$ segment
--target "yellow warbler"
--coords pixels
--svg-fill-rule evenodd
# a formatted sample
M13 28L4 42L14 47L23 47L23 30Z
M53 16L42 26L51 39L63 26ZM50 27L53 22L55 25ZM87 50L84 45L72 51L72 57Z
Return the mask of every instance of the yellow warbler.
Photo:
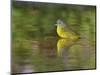
M79 35L78 35L70 29L69 29L68 25L67 25L62 21L59 19L57 21L56 27L57 25L57 33L61 38L65 38L75 40L79 38Z

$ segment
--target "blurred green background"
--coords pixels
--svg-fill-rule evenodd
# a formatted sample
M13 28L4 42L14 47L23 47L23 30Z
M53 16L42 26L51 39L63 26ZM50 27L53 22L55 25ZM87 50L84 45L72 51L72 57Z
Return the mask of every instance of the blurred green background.
M36 72L56 71L66 70L93 69L95 68L95 45L96 25L96 8L95 6L75 5L65 4L45 3L33 2L29 2L13 1L12 4L12 72ZM56 26L53 24L56 24L57 19L61 19L62 20L72 28L73 30L79 34L80 34L81 40L79 40L76 44L69 48L67 53L65 49L65 54L62 54L61 52L61 56L57 56L57 51L56 49L57 41L59 38L56 32Z

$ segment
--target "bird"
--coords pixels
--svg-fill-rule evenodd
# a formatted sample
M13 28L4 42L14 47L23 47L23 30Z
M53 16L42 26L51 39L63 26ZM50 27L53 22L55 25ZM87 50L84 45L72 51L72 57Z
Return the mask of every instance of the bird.
M59 37L67 39L66 38L68 39L75 40L79 39L79 35L73 31L72 32L72 28L71 30L68 25L63 22L62 20L58 19L57 22L57 24L54 24L58 27L57 28L56 30Z

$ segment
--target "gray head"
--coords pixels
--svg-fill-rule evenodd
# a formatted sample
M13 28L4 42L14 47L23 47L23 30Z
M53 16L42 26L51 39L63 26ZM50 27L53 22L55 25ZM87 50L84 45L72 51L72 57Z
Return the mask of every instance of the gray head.
M66 27L66 25L62 20L58 19L57 22L56 26L59 26L57 25L64 27Z

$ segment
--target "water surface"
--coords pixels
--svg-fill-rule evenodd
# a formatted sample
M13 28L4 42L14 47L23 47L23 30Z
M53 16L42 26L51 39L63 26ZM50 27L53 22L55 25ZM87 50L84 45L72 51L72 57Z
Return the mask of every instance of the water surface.
M75 5L63 4L42 3L38 2L28 2L14 1L12 4L13 8L12 9L12 43L11 58L12 56L11 65L12 73L21 73L42 72L61 71L77 70L90 69L94 69L96 68L95 64L96 64L95 56L96 38L96 18L96 7L94 6ZM58 36L56 30L56 25L55 27L56 22L59 18L60 19L64 21L70 31L72 30L73 32L78 34L80 37L80 39L73 41L69 39L63 39Z
M12 62L13 66L12 64L12 72L19 73L23 73L40 72L57 71L69 70L73 70L90 69L94 69L95 67L95 49L93 45L88 43L90 42L89 41L85 39L80 39L76 41L72 41L68 39L61 39L53 37L45 37L43 38L35 39L31 41L29 42L31 42L30 47L32 48L26 49L20 49L23 51L18 50L18 48L15 52L17 53L13 53L13 59L16 60ZM19 46L26 45L29 41L27 40L26 41L22 41L24 42ZM59 42L59 46L58 44Z

